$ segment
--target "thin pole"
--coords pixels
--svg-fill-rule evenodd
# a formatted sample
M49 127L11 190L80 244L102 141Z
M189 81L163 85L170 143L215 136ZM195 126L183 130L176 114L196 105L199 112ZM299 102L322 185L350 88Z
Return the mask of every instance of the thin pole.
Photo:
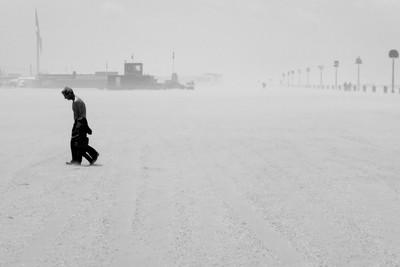
M394 70L395 62L395 58L392 58L392 93L394 93Z
M360 64L358 64L358 92L360 89Z
M39 54L41 50L41 38L40 33L39 22L36 8L35 10L35 22L37 29L36 28L37 44L37 75L41 74L40 73L40 54Z
M173 64L173 68L172 72L174 73L174 68L175 64L174 61L175 57L175 53L173 51L173 58L172 56Z
M337 89L337 69L336 67L335 76L335 89Z
M322 70L320 70L320 86L322 90Z
M298 80L299 78L298 84L300 88L301 86L301 76L300 69L298 73L299 75Z
M40 62L39 49L40 43L39 45L40 39L38 32L37 34L37 75L39 75L40 71Z

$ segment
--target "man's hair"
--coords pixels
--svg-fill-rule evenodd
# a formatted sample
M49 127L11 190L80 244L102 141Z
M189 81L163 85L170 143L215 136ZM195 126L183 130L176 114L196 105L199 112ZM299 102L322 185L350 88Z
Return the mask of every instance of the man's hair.
M73 95L74 95L74 93L72 89L73 88L67 87L65 87L62 91L61 93L65 96L66 95L70 93Z

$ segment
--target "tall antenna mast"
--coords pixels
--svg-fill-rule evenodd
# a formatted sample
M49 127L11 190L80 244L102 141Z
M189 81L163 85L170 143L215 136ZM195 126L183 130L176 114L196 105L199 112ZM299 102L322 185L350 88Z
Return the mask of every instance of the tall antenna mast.
M175 55L174 51L172 55L172 59L173 63L172 61L173 65L173 68L172 73L176 72L174 70L175 62L174 64L175 59Z
M35 16L36 28L37 46L37 75L41 74L40 73L40 55L42 52L42 40L40 34L39 22L36 8L35 10Z

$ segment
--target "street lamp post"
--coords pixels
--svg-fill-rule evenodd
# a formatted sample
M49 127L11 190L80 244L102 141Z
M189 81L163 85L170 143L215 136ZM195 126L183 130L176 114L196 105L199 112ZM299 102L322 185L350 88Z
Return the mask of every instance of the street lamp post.
M323 65L319 65L318 67L320 71L320 86L322 90L322 83L323 85L322 80L322 72L324 68L324 66Z
M298 69L298 76L299 74L298 80L298 84L300 88L301 86L301 71L302 70Z
M339 65L339 61L337 60L334 61L335 73L335 88L337 91L337 70Z
M395 58L398 58L399 56L399 54L397 50L390 50L389 53L389 57L392 58L392 93L394 93L394 72Z
M356 62L355 62L358 66L358 72L357 87L358 92L360 89L360 65L363 63L360 57L357 57Z
M306 68L307 76L307 87L309 87L309 76L310 68L308 67Z
M294 74L295 74L294 70L291 71L292 79L292 86L294 86Z

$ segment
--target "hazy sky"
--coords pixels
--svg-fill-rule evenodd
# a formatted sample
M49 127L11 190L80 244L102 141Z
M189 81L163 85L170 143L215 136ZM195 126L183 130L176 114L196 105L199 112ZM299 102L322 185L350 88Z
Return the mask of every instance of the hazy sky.
M29 65L36 69L35 7L38 12L43 45L41 70L54 73L76 70L79 74L104 70L108 61L108 69L122 72L124 60L129 60L133 52L135 62L144 62L144 72L156 75L169 75L172 71L172 51L175 51L175 69L180 75L213 72L223 73L228 79L242 77L254 80L279 80L284 72L301 69L304 74L306 66L311 68L310 79L316 82L319 78L318 65L325 65L324 80L334 83L333 60L339 60L339 82L356 81L355 57L360 56L364 62L361 68L361 82L391 83L391 60L387 57L390 49L400 49L400 0L394 0L106 0L70 0L66 1L46 0L0 0L0 68L13 72L29 73ZM397 69L400 84L400 61Z

